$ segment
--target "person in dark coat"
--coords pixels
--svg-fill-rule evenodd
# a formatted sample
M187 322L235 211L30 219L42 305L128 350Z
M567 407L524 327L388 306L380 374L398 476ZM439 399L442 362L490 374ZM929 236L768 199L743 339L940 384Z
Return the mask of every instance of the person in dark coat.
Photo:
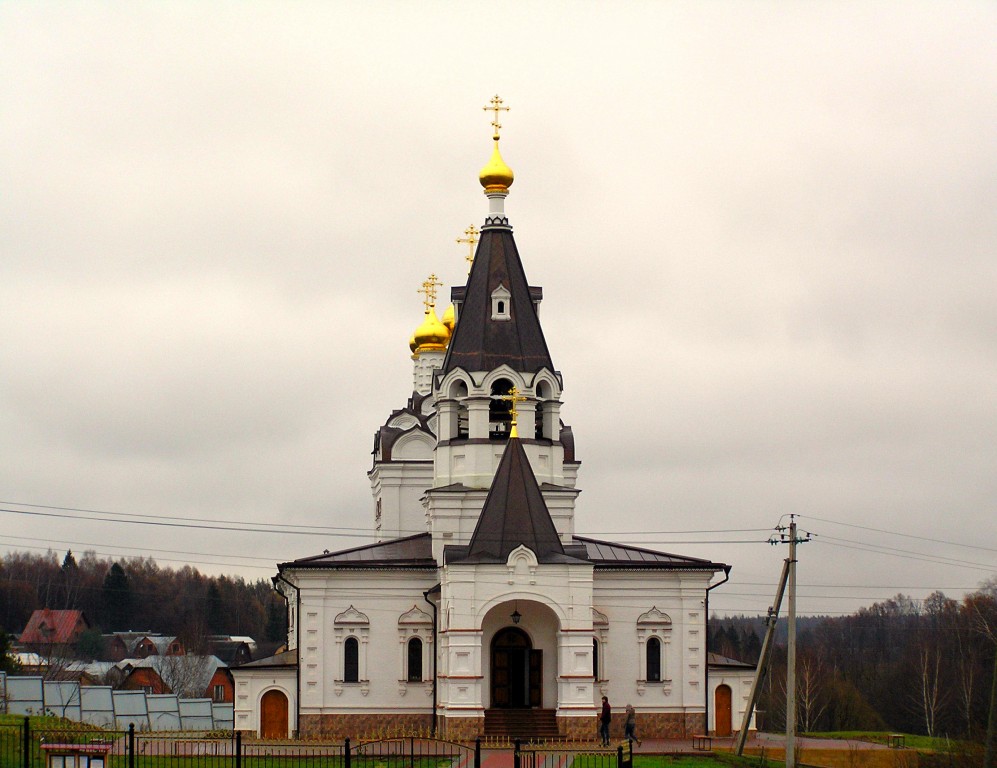
M636 727L636 715L634 707L628 703L625 710L626 715L625 726L625 738L631 742L636 741L639 747L642 742L637 736L635 731Z
M610 746L610 741L609 733L611 718L611 708L607 696L602 696L602 708L600 716L600 733L602 746Z

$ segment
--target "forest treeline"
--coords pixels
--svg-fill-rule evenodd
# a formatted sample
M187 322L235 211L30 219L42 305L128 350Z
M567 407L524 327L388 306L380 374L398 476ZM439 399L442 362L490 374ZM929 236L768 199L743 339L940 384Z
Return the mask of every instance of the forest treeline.
M247 635L262 643L285 640L285 605L268 580L247 581L240 577L206 576L190 565L175 569L158 565L152 558L103 559L90 550L78 558L70 551L61 556L51 551L45 554L15 552L0 557L0 629L14 635L22 631L33 611L42 608L83 610L95 634L128 631L149 631L182 637L188 649L197 650L209 634Z
M802 617L797 623L797 726L800 731L884 730L938 736L977 738L986 732L992 697L997 696L997 668L994 663L997 646L997 582L992 581L958 601L937 591L921 602L901 594L846 616ZM710 650L735 659L756 663L767 626L765 617L710 618ZM785 618L777 624L771 670L763 682L759 709L765 730L785 729L786 631Z

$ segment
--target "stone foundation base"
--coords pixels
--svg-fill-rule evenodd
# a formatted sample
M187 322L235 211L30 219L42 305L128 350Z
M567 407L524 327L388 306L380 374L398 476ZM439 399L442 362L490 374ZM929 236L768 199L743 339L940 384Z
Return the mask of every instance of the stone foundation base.
M638 738L685 739L705 733L705 715L701 713L657 713L637 712L636 734ZM597 714L590 717L557 717L558 725L561 737L568 740L595 741L599 739L599 724ZM610 738L615 741L624 739L625 713L622 708L618 710L614 708L610 729Z
M339 714L301 715L299 726L299 737L306 739L323 739L341 740L347 738L353 740L375 738L383 738L408 734L430 734L432 722L432 714L397 714L371 713L369 714Z
M299 737L305 739L355 740L393 737L403 735L430 735L432 720L432 714L398 714L370 713L366 714L342 714L302 715L299 727ZM637 737L642 738L687 739L705 732L705 715L701 713L657 713L637 712ZM484 715L466 717L439 717L437 721L437 737L451 741L470 742L484 733ZM573 741L597 741L598 737L598 718L594 715L583 717L557 716L558 727L561 738ZM611 739L623 740L625 716L622 709L615 711L610 729Z
M688 739L695 735L705 734L706 722L705 713L644 713L638 712L636 732L638 738L642 739L646 737L670 739ZM614 721L611 726L611 733L623 738L625 719L625 714L621 711L618 717L614 711Z
M445 717L441 716L438 720L438 737L449 741L462 742L469 742L484 734L484 715L468 717Z
M598 738L598 721L593 709L592 716L574 717L557 716L557 721L559 733L562 739L573 741L583 741L594 740Z

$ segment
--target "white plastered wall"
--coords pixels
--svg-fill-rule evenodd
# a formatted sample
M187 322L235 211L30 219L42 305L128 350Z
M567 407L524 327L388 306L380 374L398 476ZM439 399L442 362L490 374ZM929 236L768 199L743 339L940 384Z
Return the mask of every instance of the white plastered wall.
M706 645L704 606L705 590L713 573L708 572L635 570L595 570L592 606L608 618L608 626L595 635L605 637L605 644L600 646L600 664L604 679L595 687L593 704L605 694L614 704L632 703L638 711L669 712L703 712L705 699ZM645 643L651 635L658 637L661 644L661 681L646 681ZM669 618L670 624L654 616L648 623L639 625L639 619L653 609Z
M301 715L340 713L428 713L432 711L432 679L434 646L432 628L423 621L412 621L413 609L431 616L432 608L423 598L423 594L437 583L437 571L349 570L301 570L296 578L301 590L300 622ZM406 681L404 640L417 635L423 640L423 681L414 683ZM344 647L348 637L355 637L359 644L359 681L344 682Z
M755 669L737 669L711 666L709 672L709 680L710 696L708 729L712 734L716 729L716 691L719 686L726 685L731 688L732 730L736 732L740 730L750 697L751 686L755 675ZM749 730L756 730L754 712L749 723Z
M288 727L291 733L296 732L298 727L296 721L296 679L297 669L293 667L265 668L261 669L245 667L232 669L235 686L234 712L236 730L255 732L258 736L261 726L261 701L264 694L272 690L280 690L288 698Z

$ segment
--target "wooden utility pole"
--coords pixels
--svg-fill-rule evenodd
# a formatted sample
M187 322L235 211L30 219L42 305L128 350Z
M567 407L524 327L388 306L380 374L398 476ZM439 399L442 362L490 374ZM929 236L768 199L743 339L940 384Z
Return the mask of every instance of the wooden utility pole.
M767 625L766 633L763 641L755 676L749 695L749 701L735 743L735 754L742 755L752 717L770 661L777 621L787 581L789 569L789 559L784 564L773 604L769 609L766 621Z
M747 706L735 743L734 753L740 756L743 752L752 715L770 662L776 625L781 604L788 582L789 588L789 599L788 603L789 623L788 657L787 662L786 762L787 768L795 768L795 740L796 710L795 700L796 610L796 544L811 540L808 532L803 539L798 538L794 514L790 516L789 534L782 533L788 529L779 525L776 530L780 532L769 538L770 544L790 543L789 557L785 561L773 605L769 608L767 621L768 625Z
M786 711L786 768L796 768L796 630L796 546L797 542L795 516L790 514L789 539L790 552L788 561L789 567L788 628L787 655L787 675L786 690L787 694Z

